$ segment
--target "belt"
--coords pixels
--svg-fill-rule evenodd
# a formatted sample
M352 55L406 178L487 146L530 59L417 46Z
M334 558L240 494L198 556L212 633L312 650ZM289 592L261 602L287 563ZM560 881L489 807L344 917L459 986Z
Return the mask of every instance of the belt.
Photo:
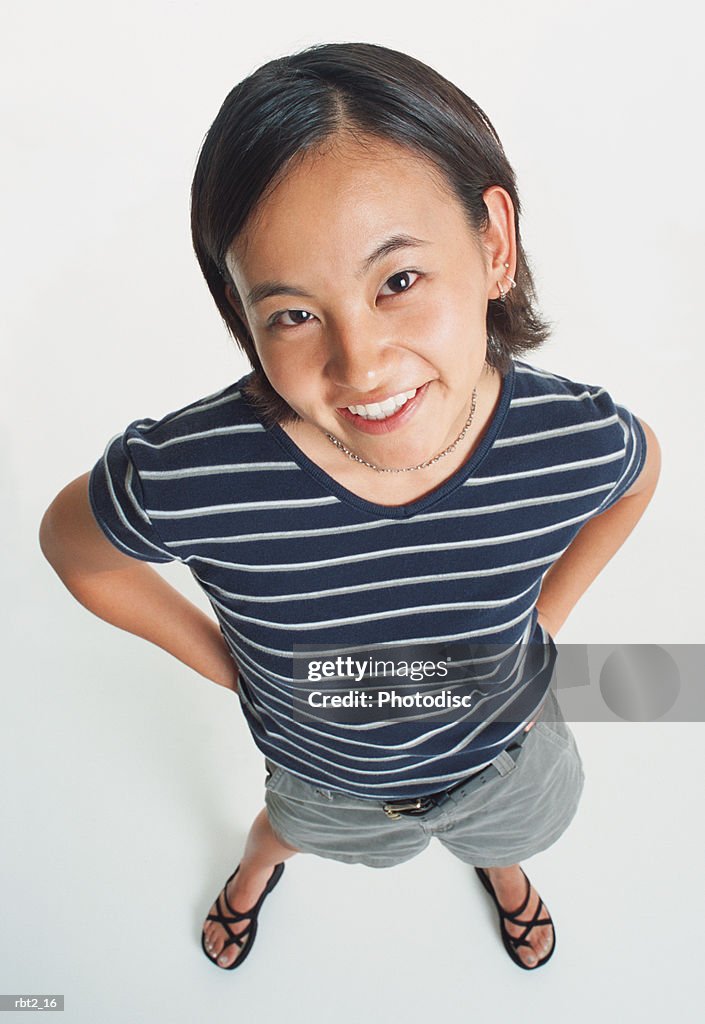
M491 762L482 769L466 777L446 790L431 794L422 797L385 802L382 806L384 812L390 819L398 819L401 815L422 816L435 807L440 807L450 798L450 794L463 787L474 788L478 785L484 784L490 776L489 772L492 768L500 774ZM506 748L506 752L519 751L527 736L528 732L522 732L520 736L516 739Z

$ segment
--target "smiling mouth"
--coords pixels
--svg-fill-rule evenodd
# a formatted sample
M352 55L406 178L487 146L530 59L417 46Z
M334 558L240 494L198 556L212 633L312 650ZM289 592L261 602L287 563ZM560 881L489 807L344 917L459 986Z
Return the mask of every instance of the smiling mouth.
M364 433L373 434L386 433L403 425L411 417L422 401L431 382L427 381L422 387L399 393L379 403L372 403L368 405L355 405L337 408L338 414L346 421Z
M359 404L345 407L352 413L365 419L372 420L381 420L386 419L392 416L410 400L414 398L418 390L415 388L410 390L399 393L387 399L380 403L372 403L368 405Z

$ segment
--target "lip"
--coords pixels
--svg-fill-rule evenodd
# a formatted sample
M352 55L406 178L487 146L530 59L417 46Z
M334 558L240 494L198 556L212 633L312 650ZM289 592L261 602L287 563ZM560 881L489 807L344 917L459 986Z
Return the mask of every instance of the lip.
M420 405L431 382L428 381L418 389L414 398L409 400L391 416L382 420L374 420L366 419L352 412L345 407L338 407L337 412L344 420L356 429L366 434L377 435L391 432L404 426Z

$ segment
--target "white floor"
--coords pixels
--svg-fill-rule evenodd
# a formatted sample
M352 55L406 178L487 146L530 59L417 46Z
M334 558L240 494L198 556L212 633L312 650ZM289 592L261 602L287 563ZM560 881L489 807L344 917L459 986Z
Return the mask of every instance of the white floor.
M249 824L261 805L264 771L232 695L195 675L162 652L93 618L43 576L43 599L51 609L49 637L37 648L31 615L18 615L12 638L26 655L6 701L2 750L12 767L4 772L1 993L64 994L66 1024L217 1021L220 1012L242 1021L338 1022L387 1021L393 1014L408 1022L502 1019L551 1022L699 1020L704 906L702 827L704 734L702 724L573 724L588 776L582 803L570 830L550 849L523 864L557 922L557 950L549 964L532 975L511 963L500 942L494 910L473 872L435 843L416 860L385 872L298 855L289 861L284 878L262 912L256 946L240 971L222 972L207 961L200 948L200 927L211 902L238 860Z

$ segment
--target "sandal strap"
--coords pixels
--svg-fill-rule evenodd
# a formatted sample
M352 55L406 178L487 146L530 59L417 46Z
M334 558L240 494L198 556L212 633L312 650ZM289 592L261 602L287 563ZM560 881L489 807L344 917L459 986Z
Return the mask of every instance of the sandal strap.
M235 871L222 890L222 897L229 912L233 915L236 920L241 920L245 918L255 918L258 914L265 899L273 887L279 875L279 865L276 865L265 887L255 905L248 911L240 913L234 910L231 906L227 898L227 888L230 881L235 875L239 869L239 864Z
M504 912L502 916L504 917L512 923L518 925L523 925L527 923L527 921L518 919L521 912L513 913L512 914ZM539 896L539 902L534 913L534 918L535 924L546 923L546 921L540 921L536 920L536 915L538 915L545 906Z
M244 940L252 929L253 921L249 914L240 914L230 917L223 913L219 895L216 905L219 913L207 916L207 920L212 920L219 924L227 932L229 939L225 942L224 947L236 942L241 948ZM230 923L236 923L249 918L249 923L240 932L236 933L230 928Z
M217 914L211 914L207 915L207 920L228 921L231 923L236 923L243 920L251 919L253 915L252 912L245 912L241 913L233 911L228 915L223 909L220 904L220 897L219 895L216 905L218 912Z
M517 937L510 935L503 923L503 929L509 940L515 945L530 945L526 940L530 932L536 927L543 924L547 924L554 925L550 917L544 918L539 917L543 903L539 898L539 903L533 916L529 921L519 921L515 920L510 923L523 927L522 933Z
M552 920L550 916L542 919L538 916L545 905L540 897L537 907L532 918L528 920L519 920L522 913L524 913L530 901L531 893L531 883L522 868L520 868L526 881L527 887L526 896L519 908L511 912L504 909L499 902L495 894L495 902L502 917L511 923L520 926L530 925L529 931L535 927L545 924L553 924Z
M223 949L235 943L242 948L244 940L252 930L256 918L265 898L269 893L281 873L276 866L266 886L256 904L249 911L241 912L234 910L227 899L227 888L239 869L239 865L227 881L216 900L217 913L207 915L207 919L215 922L222 926L229 936L223 945ZM233 923L238 923L245 920L249 923L238 933L233 932L229 925ZM223 908L223 902L229 914Z
M239 864L224 886L214 904L216 913L208 913L206 920L218 923L228 935L221 948L221 952L233 945L239 946L240 953L231 965L226 968L230 970L240 965L246 958L253 944L257 930L257 916L264 900L278 882L284 870L284 862L276 865L264 890L254 907L244 912L236 911L230 904L227 898L227 888L239 869ZM205 932L202 932L201 942L204 953L212 963L218 963L217 959L209 953L206 945ZM239 933L235 933L229 925L244 921L248 922Z
M222 898L228 910L235 920L242 920L246 918L252 918L256 917L260 909L264 899L268 892L266 887L254 906L250 910L243 912L239 912L232 908L226 896L227 884L222 891Z
M504 910L498 902L498 906L502 915L510 920L519 916L525 911L530 901L531 893L531 884L522 869L520 868L525 879L527 887L526 896L520 907L511 912L506 910ZM512 923L523 924L523 922L512 921Z
M250 915L244 914L238 915L237 917L233 917L220 913L208 914L206 919L223 925L224 926L229 923L237 923L242 920L246 920Z
M529 920L519 920L520 915L525 911L530 901L531 891L531 884L522 867L520 868L527 884L526 896L521 905L514 911L506 911L501 905L485 870L481 869L476 869L486 883L500 916L502 931L513 945L531 945L525 939L536 926L549 925L554 926L551 916L540 917L542 910L549 914L540 896L535 912ZM522 933L517 937L511 935L506 929L505 920L523 929Z
M244 944L244 938L247 932L246 928L243 933L237 934L232 934L229 938L225 940L221 949L221 953L231 945L236 944L241 950Z

